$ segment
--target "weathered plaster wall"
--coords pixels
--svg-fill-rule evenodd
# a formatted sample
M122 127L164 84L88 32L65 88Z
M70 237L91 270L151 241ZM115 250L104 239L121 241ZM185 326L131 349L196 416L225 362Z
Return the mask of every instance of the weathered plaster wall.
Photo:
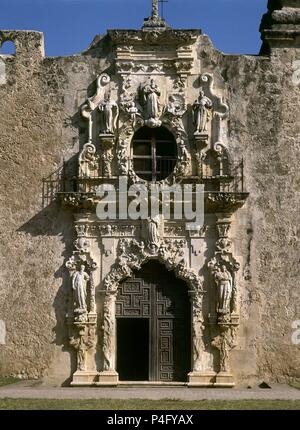
M0 85L1 106L0 167L1 200L0 217L0 255L1 260L0 319L6 322L6 345L0 345L0 374L23 374L29 377L45 376L60 383L66 382L74 365L74 354L69 351L64 325L66 288L64 262L71 254L73 235L72 214L53 203L42 208L42 180L61 166L63 159L67 160L78 154L81 129L76 128L79 107L89 94L93 94L96 77L109 66L111 56L108 42L99 43L97 48L81 55L65 58L44 58L42 34L33 32L14 32L4 35L16 41L17 52L15 57L1 56L0 60L5 66L5 83ZM225 81L230 109L230 151L244 158L246 188L250 193L246 206L237 212L231 235L234 240L234 255L239 257L242 264L238 277L241 306L241 323L237 348L231 354L232 369L239 381L259 379L280 380L300 378L300 361L299 346L293 345L291 339L293 321L300 318L299 267L300 214L299 207L299 111L300 87L292 82L293 62L300 59L299 49L275 49L270 57L240 56L225 56L214 49L206 36L200 36L198 54L202 64L202 71L213 73L217 81Z

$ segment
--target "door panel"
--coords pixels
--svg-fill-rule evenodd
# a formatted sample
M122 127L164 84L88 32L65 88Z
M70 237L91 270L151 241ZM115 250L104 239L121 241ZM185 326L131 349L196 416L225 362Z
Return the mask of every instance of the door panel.
M149 379L149 319L143 318L117 318L117 372L118 370L120 380L135 381L139 380L144 381Z

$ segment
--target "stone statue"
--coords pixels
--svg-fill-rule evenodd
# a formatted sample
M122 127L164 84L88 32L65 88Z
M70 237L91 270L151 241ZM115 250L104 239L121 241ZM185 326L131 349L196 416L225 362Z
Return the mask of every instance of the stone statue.
M136 117L138 113L139 112L137 107L136 106L134 101L130 101L132 102L129 102L126 110L130 116L132 122L132 126L135 127L136 123Z
M217 312L222 314L226 314L231 312L230 306L231 302L233 283L232 277L230 273L227 269L224 263L221 267L217 269L214 276L218 287L218 293Z
M113 134L115 130L116 126L117 119L119 114L119 108L116 102L112 101L111 98L111 93L109 92L104 101L104 102L99 105L99 109L103 116L103 128L102 132L105 134Z
M150 84L146 84L143 90L143 100L147 119L146 124L150 127L157 127L161 126L161 121L158 120L159 114L160 114L159 109L159 98L161 94L157 84L156 85L154 79L151 79Z
M83 264L80 269L80 271L76 271L73 276L72 281L72 286L74 294L74 302L76 303L76 307L75 312L79 313L83 313L87 311L86 299L87 295L87 283L90 279L89 275L85 272L85 267Z
M96 149L94 145L90 143L86 143L83 148L79 156L79 173L80 177L87 178L94 176L98 166L97 160Z
M148 218L147 223L148 242L150 245L158 245L160 241L159 227L160 223L159 217L156 217L152 218Z
M194 103L193 108L194 120L195 130L195 134L198 134L207 132L207 123L209 119L209 109L211 109L213 105L211 100L207 97L204 94L204 92L201 87L199 96L196 102Z

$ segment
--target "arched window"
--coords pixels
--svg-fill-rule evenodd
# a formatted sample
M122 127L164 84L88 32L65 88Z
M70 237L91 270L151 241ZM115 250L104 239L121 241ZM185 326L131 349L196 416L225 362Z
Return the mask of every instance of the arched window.
M177 158L177 147L175 139L172 133L164 127L155 128L151 128L144 126L135 133L132 143L133 151L133 164L135 172L141 179L154 182L162 180L168 177L173 172Z

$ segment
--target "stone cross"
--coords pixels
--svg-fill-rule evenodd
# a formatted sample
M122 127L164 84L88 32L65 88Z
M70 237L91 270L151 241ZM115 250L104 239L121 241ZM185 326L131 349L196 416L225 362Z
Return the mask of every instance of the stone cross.
M158 6L158 0L152 0L152 18L154 18L154 19L159 17Z
M164 18L164 4L168 3L168 0L158 0L159 2L160 4L161 2L161 17Z

